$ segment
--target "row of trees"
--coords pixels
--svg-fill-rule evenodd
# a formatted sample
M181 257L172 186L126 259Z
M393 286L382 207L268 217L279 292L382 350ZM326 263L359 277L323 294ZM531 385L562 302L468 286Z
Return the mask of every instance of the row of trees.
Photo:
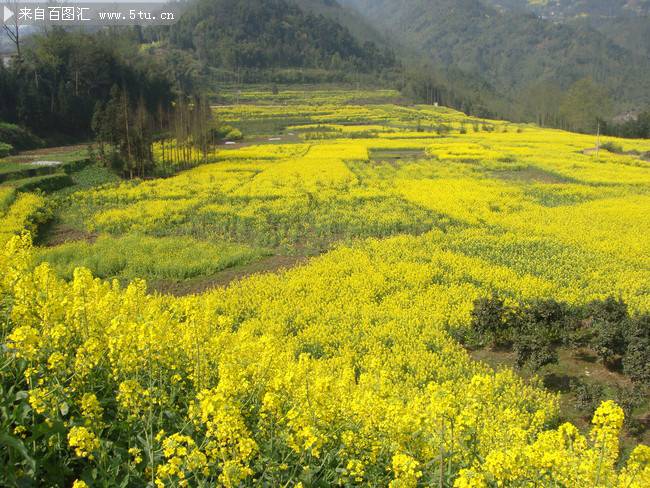
M628 137L645 137L648 125L642 116L639 123L634 122L621 126L605 123L612 115L612 100L606 88L589 78L579 79L566 90L551 82L537 82L523 90L515 100L507 100L489 85L467 76L459 71L448 70L443 73L427 65L408 72L401 84L402 91L407 95L427 104L438 104L452 107L474 116L493 118L501 118L518 121L533 121L544 127L551 127L587 133L595 133L600 125L601 129L609 127L612 133Z
M148 111L152 111L160 104L169 104L174 97L171 83L164 67L154 57L139 54L135 33L130 30L105 30L91 34L55 28L41 34L30 36L22 45L21 53L16 55L10 67L0 70L0 118L26 126L38 134L53 139L70 140L91 137L91 122L97 102L108 99L115 84L126 87L136 87Z
M142 96L137 99L126 88L115 85L107 102L97 104L92 123L98 145L98 157L104 164L125 177L144 177L154 172L157 168L164 172L181 167L188 167L206 161L219 138L219 131L214 123L209 102L206 97L196 96L192 98L181 95L169 106L159 105L156 112L150 112Z
M595 133L602 122L612 116L613 103L608 91L603 85L596 83L592 78L583 78L572 84L569 88L564 90L557 84L550 82L543 82L535 83L524 90L519 97L520 114L519 118L526 120L533 120L541 126L552 127L587 133Z
M605 134L619 137L636 138L646 138L650 139L650 107L642 112L635 116L631 117L627 120L619 122L612 121L604 124L603 127L603 131Z

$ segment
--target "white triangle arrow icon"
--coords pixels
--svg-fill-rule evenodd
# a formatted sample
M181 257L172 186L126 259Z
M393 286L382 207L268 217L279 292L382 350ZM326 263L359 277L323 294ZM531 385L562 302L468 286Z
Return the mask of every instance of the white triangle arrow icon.
M4 22L7 22L14 14L14 12L10 10L7 6L4 6L4 13L3 18L4 16Z

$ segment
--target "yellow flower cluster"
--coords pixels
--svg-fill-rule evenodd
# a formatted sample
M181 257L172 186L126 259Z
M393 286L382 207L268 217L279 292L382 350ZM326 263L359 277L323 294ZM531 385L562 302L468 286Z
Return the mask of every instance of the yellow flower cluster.
M100 446L99 440L95 434L85 427L72 427L68 434L68 444L70 448L74 449L76 456L87 458L91 460L94 459L94 452L98 450Z
M641 445L635 448L626 466L619 475L614 468L618 458L618 438L623 419L622 409L610 401L606 401L600 406L594 415L593 428L588 439L581 435L572 424L564 424L554 431L543 432L532 444L526 445L504 446L490 453L482 463L478 463L473 469L462 470L454 486L458 488L488 486L495 483L499 486L525 486L529 484L544 486L552 486L641 487L646 486L650 470L650 461L648 457L648 447Z
M26 194L20 194L4 213L0 208L0 244L4 244L13 236L21 233L25 231L35 232L40 224L43 224L51 218L52 214L44 197L37 195L28 193Z
M165 463L159 466L157 470L156 486L161 487L167 486L167 483L172 483L177 482L179 486L188 486L189 480L202 473L206 475L209 474L206 456L198 449L194 440L190 437L182 435L177 433L165 438L162 443L162 447Z

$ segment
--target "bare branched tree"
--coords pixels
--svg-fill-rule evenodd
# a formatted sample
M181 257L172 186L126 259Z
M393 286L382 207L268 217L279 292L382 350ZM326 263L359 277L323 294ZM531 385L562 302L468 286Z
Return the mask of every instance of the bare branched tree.
M17 0L13 0L5 3L8 7L6 8L11 8L14 14L8 21L11 22L8 24L3 21L3 29L8 37L15 46L18 57L20 57L21 53L20 48L20 35L18 19L18 4ZM4 17L4 10L0 14Z

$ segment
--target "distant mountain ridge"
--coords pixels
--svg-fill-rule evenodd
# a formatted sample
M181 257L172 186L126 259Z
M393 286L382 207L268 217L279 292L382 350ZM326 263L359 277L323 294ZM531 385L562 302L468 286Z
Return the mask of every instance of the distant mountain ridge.
M650 0L481 0L486 4L501 10L511 10L516 9L533 12L545 18L559 20L567 20L585 16L601 18L630 17L650 14Z

